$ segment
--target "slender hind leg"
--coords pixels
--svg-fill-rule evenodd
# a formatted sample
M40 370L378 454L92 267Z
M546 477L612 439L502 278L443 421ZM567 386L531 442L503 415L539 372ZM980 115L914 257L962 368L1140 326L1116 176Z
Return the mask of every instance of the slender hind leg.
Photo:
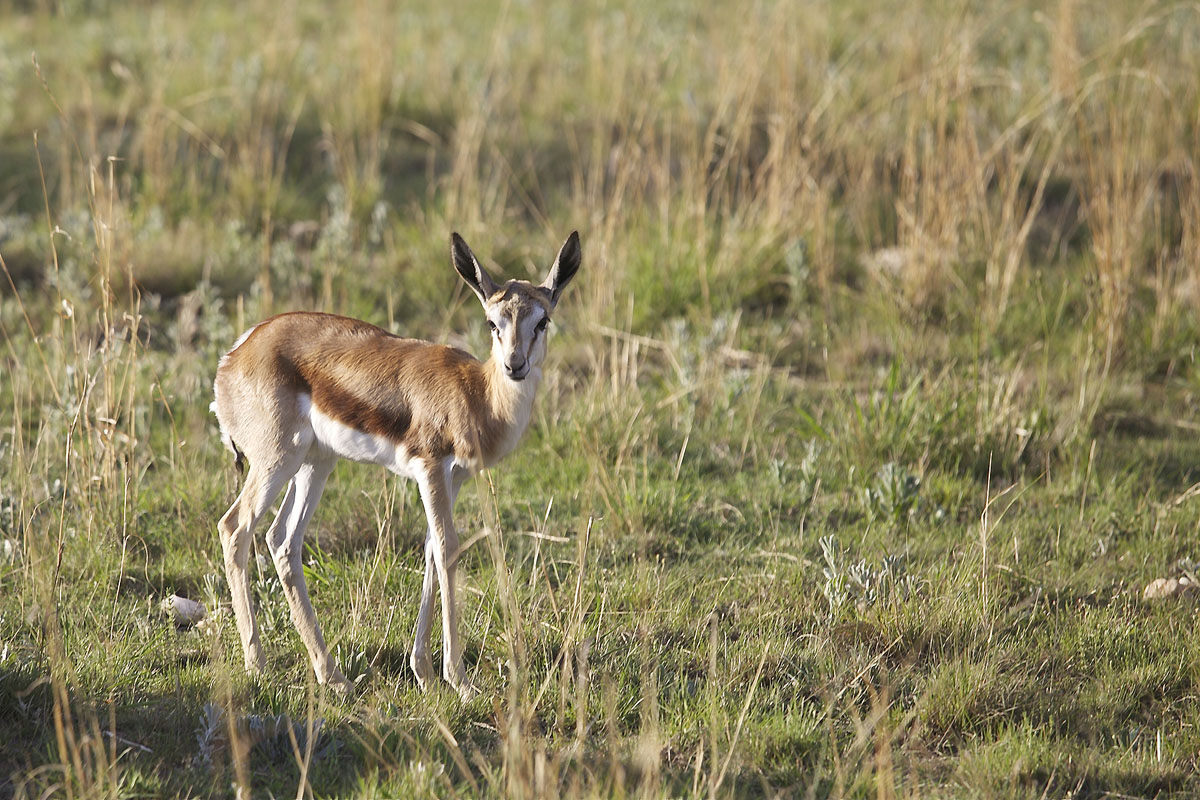
M429 528L425 539L424 554L425 566L421 592L421 596L414 637L414 643L410 661L410 665L422 690L428 689L430 682L436 675L429 652L430 636L432 624L435 582L434 553L436 539L433 529Z
M451 512L462 479L453 473L449 464L430 464L417 480L429 525L426 547L426 567L411 664L423 688L431 677L432 667L428 652L428 641L432 618L433 578L436 574L441 593L443 629L443 676L466 700L476 692L468 681L462 661L455 589L456 568L459 542L453 523Z
M304 462L295 474L288 496L296 499L277 517L268 534L267 541L286 597L290 607L293 621L306 647L318 682L346 691L352 687L329 653L310 601L302 566L303 542L305 530L320 499L327 479L337 460L332 456Z
M250 541L254 529L295 470L295 465L289 469L276 465L274 469L257 468L252 463L246 482L239 496L219 522L218 528L235 619L242 644L245 666L248 671L257 672L265 666L255 617L250 598L249 578L247 568ZM280 516L288 510L289 503L285 500Z

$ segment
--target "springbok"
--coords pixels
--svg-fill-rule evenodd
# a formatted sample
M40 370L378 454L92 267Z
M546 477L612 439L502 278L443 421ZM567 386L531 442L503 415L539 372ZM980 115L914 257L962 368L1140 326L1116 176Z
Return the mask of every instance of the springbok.
M546 328L563 290L580 266L581 250L577 231L568 236L542 285L514 279L498 286L457 232L450 237L454 268L481 301L492 336L490 359L483 362L456 348L396 336L365 322L328 314L297 312L272 317L247 330L220 361L215 380L213 406L224 443L249 469L242 491L217 526L247 671L261 671L265 665L250 594L247 566L251 533L284 487L291 481L266 539L295 623L306 648L318 681L347 692L352 686L330 655L311 605L301 564L304 532L338 457L377 464L417 482L427 519L424 575L410 663L421 688L427 688L434 675L429 646L436 578L441 594L443 630L443 677L465 698L472 693L462 661L454 587L459 544L451 508L465 478L498 462L516 447L528 424L546 350Z

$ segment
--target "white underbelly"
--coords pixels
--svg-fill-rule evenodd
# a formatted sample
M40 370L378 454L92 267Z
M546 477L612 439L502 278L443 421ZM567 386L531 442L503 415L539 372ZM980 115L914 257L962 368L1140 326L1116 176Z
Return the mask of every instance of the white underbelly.
M399 475L414 479L419 473L419 465L406 448L385 437L358 430L333 419L311 404L311 400L305 395L302 399L302 410L307 406L309 420L315 435L315 443L342 458L360 462L378 464Z

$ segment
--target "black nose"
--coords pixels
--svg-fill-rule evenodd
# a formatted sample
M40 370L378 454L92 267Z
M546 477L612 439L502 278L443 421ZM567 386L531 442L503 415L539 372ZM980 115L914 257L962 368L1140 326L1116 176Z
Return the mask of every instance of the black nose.
M509 377L515 380L521 380L527 375L527 361L523 360L518 363L511 361L506 363L505 367Z

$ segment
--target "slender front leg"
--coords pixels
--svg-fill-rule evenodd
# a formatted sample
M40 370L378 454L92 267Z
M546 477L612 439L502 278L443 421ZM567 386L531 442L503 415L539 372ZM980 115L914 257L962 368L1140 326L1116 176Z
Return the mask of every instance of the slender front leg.
M410 664L417 678L418 684L422 689L427 689L435 674L430 655L430 636L433 618L434 594L437 576L435 561L435 552L438 547L439 539L431 525L427 530L424 549L425 566L420 603L414 636L414 643ZM452 471L448 481L450 509L452 513L458 493L465 478L465 472Z
M429 526L426 548L426 574L423 582L421 608L419 609L412 661L419 682L427 681L432 668L428 654L428 637L431 624L433 595L431 570L437 576L442 601L443 637L443 676L466 700L475 692L467 680L462 658L455 590L458 539L453 523L451 512L460 481L452 478L450 463L428 463L417 479Z

